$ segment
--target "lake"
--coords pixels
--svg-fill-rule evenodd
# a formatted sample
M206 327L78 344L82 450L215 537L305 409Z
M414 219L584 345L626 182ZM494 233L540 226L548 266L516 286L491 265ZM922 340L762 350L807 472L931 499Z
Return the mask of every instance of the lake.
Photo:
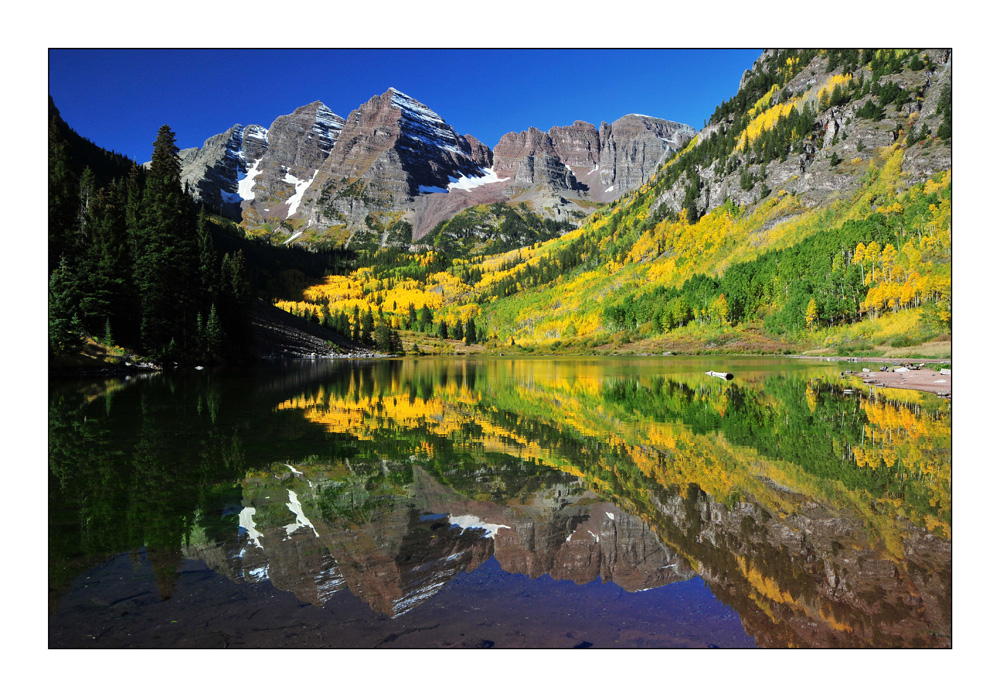
M951 647L951 402L931 394L866 386L840 373L857 364L775 358L725 357L425 359L323 361L98 380L49 381L49 647ZM733 373L730 382L704 374L709 370Z

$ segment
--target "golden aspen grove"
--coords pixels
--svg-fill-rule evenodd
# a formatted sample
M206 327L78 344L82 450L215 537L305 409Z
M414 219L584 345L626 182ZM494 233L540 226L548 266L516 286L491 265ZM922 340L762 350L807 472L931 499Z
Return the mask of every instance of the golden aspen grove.
M878 353L902 347L935 355L950 342L951 296L951 170L926 171L947 156L950 141L941 127L931 134L926 123L932 116L943 123L942 97L929 105L918 78L937 68L921 52L814 52L778 52L759 69L768 79L747 84L735 98L752 103L745 113L727 113L721 106L709 126L642 186L593 212L576 229L528 246L496 254L450 255L434 250L393 252L390 266L381 251L369 255L367 266L311 284L297 300L281 300L277 306L296 314L374 313L384 324L403 332L405 348L439 334L440 324L453 327L473 321L478 328L477 350L544 352L783 352L796 351ZM839 183L834 194L821 196L787 162L830 160L816 176ZM671 208L683 186L700 191L685 207ZM861 116L875 102L898 115L881 119ZM437 343L436 350L450 353L453 343Z
M953 260L952 49L345 49L201 50L50 49L49 159L48 612L48 648L952 648L953 639L952 541L967 545L964 498L953 497L952 386ZM102 148L82 136L108 122L105 98L122 119L143 120L160 97L176 107L182 127L160 126L147 166ZM829 689L883 692L900 688L899 671L849 672ZM252 104L224 95L235 65L253 79ZM939 671L905 671L933 693ZM56 100L82 125L79 134L61 119ZM235 125L205 139L216 118ZM803 688L822 670L804 665ZM303 105L275 117L289 98Z

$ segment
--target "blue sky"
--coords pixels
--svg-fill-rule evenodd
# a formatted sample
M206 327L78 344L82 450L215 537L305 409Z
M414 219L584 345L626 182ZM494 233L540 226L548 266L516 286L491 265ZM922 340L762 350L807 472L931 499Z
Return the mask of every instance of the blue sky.
M159 126L171 125L180 148L200 146L205 139L237 123L269 126L276 117L319 99L343 118L372 96L394 87L428 105L462 134L471 134L493 148L504 133L535 127L545 130L580 119L597 125L633 112L679 121L700 129L718 103L735 95L741 74L761 54L761 49L702 50L698 49L543 49L307 49L210 49L53 49L49 51L49 92L65 120L79 133L99 145L141 161L148 161Z

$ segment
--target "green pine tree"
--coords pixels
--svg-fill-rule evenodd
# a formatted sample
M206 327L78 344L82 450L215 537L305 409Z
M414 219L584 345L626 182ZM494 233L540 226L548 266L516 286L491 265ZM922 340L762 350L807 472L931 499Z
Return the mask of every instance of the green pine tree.
M48 294L48 341L50 355L56 355L69 353L83 345L83 326L76 310L79 298L78 282L64 257L50 276Z
M73 230L78 209L78 196L79 186L71 168L68 144L62 136L57 117L53 116L49 124L48 181L48 267L50 273L56 269L63 257L67 257L72 252Z
M200 295L197 274L198 256L194 238L195 220L191 200L184 192L180 179L180 162L174 134L168 126L162 126L155 142L152 159L147 175L136 245L135 272L136 284L141 306L141 336L144 347L155 354L160 354L172 344L174 355L184 350L188 341L194 338L194 323L197 312L197 300Z
M374 344L374 339L373 335L374 327L374 316L370 308L370 306L361 321L361 332L360 339L361 343L370 346Z
M477 332L474 319L470 316L466 324L465 333L465 341L466 345L469 345L477 343Z

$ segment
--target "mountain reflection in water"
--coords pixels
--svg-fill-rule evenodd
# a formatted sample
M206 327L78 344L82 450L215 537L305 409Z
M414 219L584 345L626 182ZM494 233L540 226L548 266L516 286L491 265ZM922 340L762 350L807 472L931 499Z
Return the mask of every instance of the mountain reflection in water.
M182 566L196 560L238 584L269 584L319 608L348 592L384 618L401 618L492 558L507 573L584 585L599 579L632 594L700 576L717 599L734 610L757 646L949 646L951 629L950 402L922 393L863 389L841 378L837 366L769 359L727 361L737 379L726 383L707 377L705 360L420 360L308 364L278 373L163 375L141 380L55 383L50 390L50 642L67 615L59 603L83 572L121 553L143 550L161 599L172 598Z

